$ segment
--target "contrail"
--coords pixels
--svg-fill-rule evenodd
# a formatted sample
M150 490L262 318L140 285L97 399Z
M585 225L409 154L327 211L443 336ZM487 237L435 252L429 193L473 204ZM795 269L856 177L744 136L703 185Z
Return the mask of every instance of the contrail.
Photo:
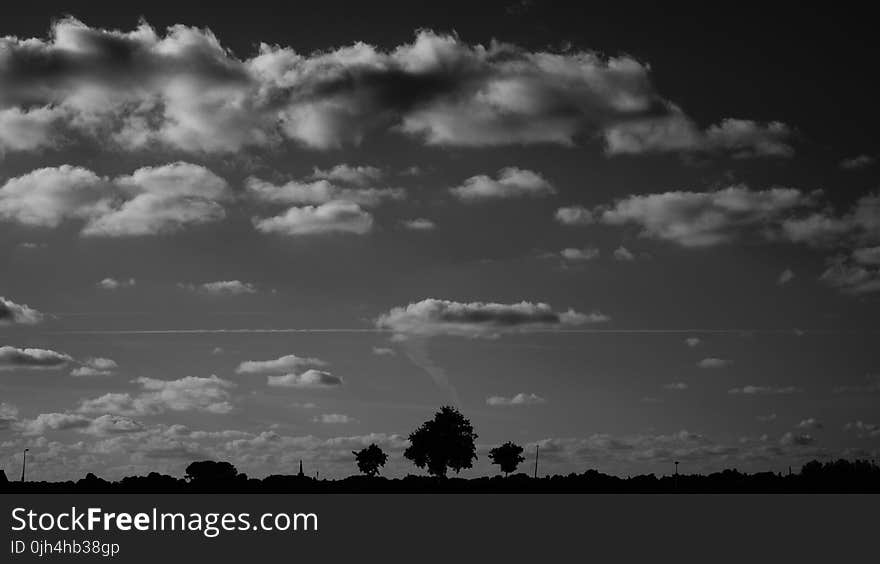
M451 383L445 370L441 367L434 363L429 354L428 345L429 337L421 337L411 338L412 337L397 341L406 355L411 361L427 373L432 379L437 386L447 391L450 395L450 399L456 406L460 405L459 399L456 388Z
M880 332L880 329L850 330L776 329L720 329L698 328L632 329L563 329L531 330L527 332L509 333L508 336L519 336L531 334L638 334L653 335L676 334L717 334L721 335L766 334L788 335L797 334L870 334ZM212 329L197 328L193 329L117 329L77 330L46 332L42 334L55 335L122 335L131 334L136 335L169 334L264 333L363 333L384 334L393 333L393 330L374 328L224 328Z

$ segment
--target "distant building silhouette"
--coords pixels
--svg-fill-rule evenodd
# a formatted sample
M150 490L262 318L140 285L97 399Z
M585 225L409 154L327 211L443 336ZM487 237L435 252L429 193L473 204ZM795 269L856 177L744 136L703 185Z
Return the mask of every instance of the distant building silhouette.
M304 476L303 465L302 461L300 458L299 465L299 470L298 475L299 477L303 477Z

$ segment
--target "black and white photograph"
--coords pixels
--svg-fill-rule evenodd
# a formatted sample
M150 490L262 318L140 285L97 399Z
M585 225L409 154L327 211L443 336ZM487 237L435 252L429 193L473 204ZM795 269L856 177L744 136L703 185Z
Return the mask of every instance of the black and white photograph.
M574 521L551 507L628 506L627 514L689 519L722 503L755 515L779 509L820 519L876 499L880 489L880 102L876 16L854 4L498 1L454 2L251 1L246 3L58 1L5 2L0 10L0 487L11 562L89 555L123 561L174 560L168 526L199 550L265 539L292 555L315 528L322 543L346 544L342 514L386 507L388 536L444 504L496 524L518 503L542 505L532 531L508 528L506 535L549 544ZM163 499L180 504L182 524L163 520ZM237 524L209 518L228 499ZM264 503L274 504L272 518L259 519ZM833 502L838 509L792 509Z

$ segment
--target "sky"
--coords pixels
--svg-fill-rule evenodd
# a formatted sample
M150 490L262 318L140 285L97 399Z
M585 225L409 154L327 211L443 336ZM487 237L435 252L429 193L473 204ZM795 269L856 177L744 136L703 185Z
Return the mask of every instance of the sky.
M109 479L155 471L178 475L194 459L228 460L253 477L305 471L338 478L357 472L351 452L375 442L390 454L385 476L422 473L402 457L410 433L444 404L459 407L477 430L479 460L461 476L493 475L486 452L509 439L525 447L529 472L539 446L541 475L594 469L623 476L641 473L708 472L726 468L779 472L813 459L877 457L880 452L880 360L876 350L880 287L880 202L874 43L866 14L790 6L591 6L545 2L413 3L251 2L247 11L186 3L34 2L3 16L0 33L0 469L17 478L26 447L29 479L76 479L90 472Z

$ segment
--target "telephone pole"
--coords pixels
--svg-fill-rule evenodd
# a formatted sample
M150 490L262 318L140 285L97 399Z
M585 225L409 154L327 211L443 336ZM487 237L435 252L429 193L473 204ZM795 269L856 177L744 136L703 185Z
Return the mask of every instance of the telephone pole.
M21 478L20 480L22 483L25 482L26 459L26 453L30 450L26 447L23 451L22 468Z

